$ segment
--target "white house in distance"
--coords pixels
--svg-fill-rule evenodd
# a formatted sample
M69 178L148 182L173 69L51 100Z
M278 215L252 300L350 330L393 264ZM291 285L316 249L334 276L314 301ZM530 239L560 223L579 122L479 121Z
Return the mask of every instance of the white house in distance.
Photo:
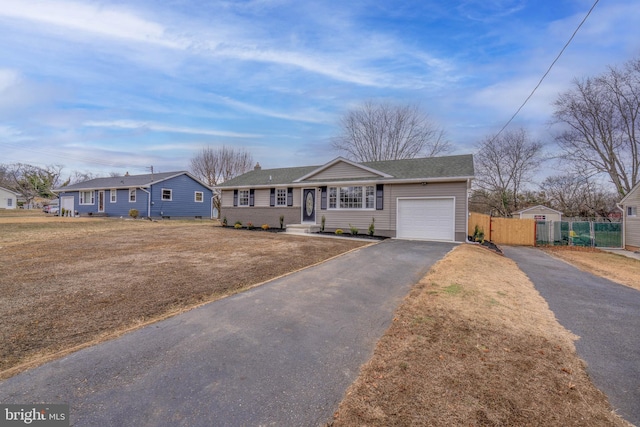
M1 187L0 188L0 209L17 209L17 201L19 194L11 190Z
M526 219L533 219L537 221L561 221L563 213L561 212L542 205L539 205L531 207L512 213L513 218Z

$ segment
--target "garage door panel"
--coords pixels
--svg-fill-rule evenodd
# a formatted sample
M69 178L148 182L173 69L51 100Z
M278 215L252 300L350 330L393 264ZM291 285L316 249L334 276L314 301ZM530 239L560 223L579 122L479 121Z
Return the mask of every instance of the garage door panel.
M398 199L398 213L397 238L410 238L430 240L441 240L454 241L454 199L450 198L424 198L420 199Z

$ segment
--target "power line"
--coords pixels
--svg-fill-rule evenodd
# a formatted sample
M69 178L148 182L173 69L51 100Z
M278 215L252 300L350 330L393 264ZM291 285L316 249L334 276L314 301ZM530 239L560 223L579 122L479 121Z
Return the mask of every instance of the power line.
M599 2L599 0L595 0L594 3L578 26L577 27L567 42L556 57L529 95L520 106L517 110L507 122L493 138L494 141L507 127L511 123L534 94L542 83L553 67L562 55L574 38L581 27Z

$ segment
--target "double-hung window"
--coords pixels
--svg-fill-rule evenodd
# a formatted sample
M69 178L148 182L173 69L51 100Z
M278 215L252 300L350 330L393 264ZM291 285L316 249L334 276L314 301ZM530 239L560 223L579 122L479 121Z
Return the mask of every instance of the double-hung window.
M249 190L238 190L238 206L249 206Z
M194 201L199 203L203 202L204 198L203 197L203 192L199 191L195 191L194 196Z
M172 190L163 188L161 192L161 199L164 201L172 201Z
M93 205L95 202L95 192L91 190L92 191L80 191L79 194L79 204L82 205Z
M346 187L329 187L329 209L375 209L375 186L348 186Z
M115 189L110 189L110 203L116 203L117 201L117 190Z
M275 197L276 195L275 204L277 206L287 206L287 189L285 188L277 188L275 191Z
M636 217L637 215L637 206L627 206L627 216L630 217Z
M136 190L135 188L131 188L130 190L129 188L129 202L133 203L136 202Z

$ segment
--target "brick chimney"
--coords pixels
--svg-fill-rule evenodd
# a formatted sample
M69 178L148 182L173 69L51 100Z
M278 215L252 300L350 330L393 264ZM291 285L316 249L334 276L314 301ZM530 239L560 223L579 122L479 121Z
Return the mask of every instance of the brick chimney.
M257 162L254 168L255 171L257 171L261 170L261 166L260 166L259 162Z

